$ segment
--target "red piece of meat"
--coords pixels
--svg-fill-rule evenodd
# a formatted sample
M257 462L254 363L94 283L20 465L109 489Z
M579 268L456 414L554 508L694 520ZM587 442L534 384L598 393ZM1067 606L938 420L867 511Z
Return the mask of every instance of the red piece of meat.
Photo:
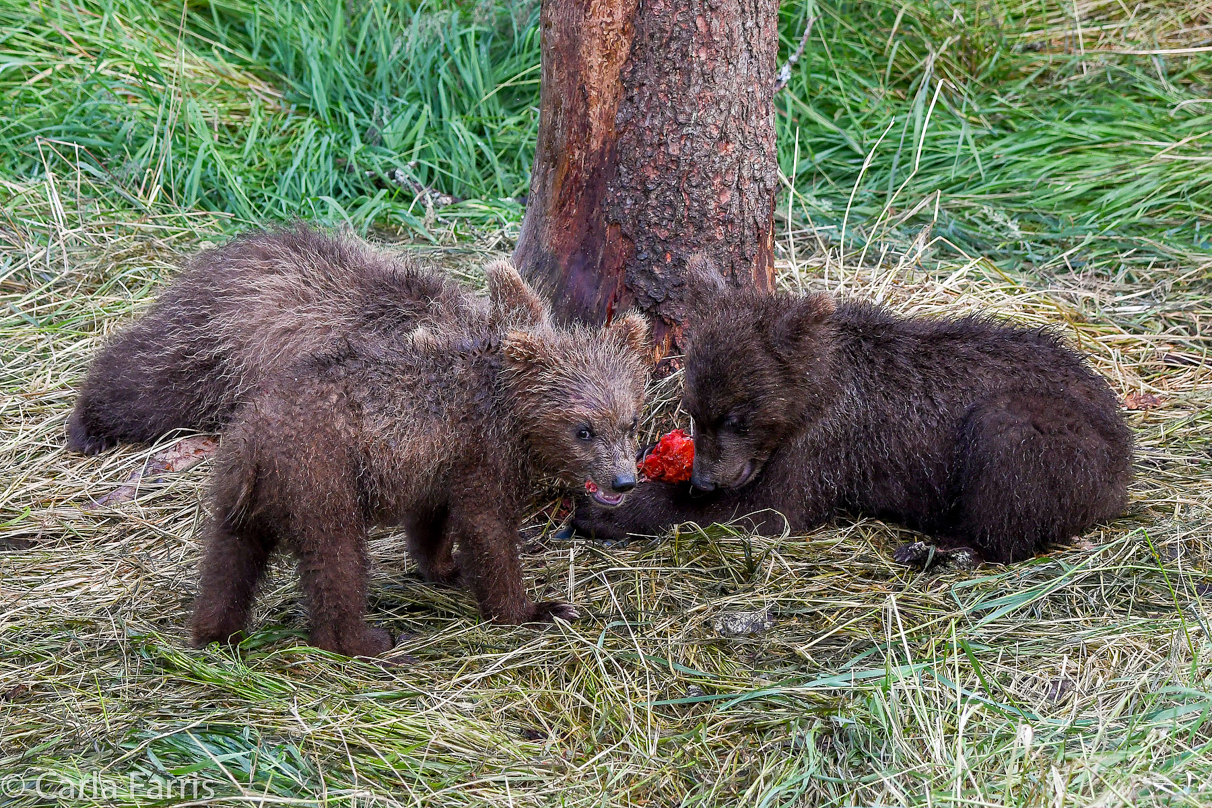
M688 481L691 475L694 455L694 442L685 431L679 429L662 436L657 444L639 465L640 471L647 479L674 483Z

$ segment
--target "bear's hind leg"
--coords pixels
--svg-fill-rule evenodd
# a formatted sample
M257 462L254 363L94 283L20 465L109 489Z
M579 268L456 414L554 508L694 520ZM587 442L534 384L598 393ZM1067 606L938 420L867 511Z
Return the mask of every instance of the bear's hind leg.
M367 624L365 618L368 587L368 562L365 551L366 531L354 512L344 512L339 515L349 524L337 526L335 518L326 527L308 531L296 545L299 571L306 596L312 625L310 640L313 645L348 656L374 657L390 650L394 644L390 631Z
M275 542L271 532L263 526L248 523L234 528L227 519L216 516L211 522L201 569L201 579L192 624L194 644L200 648L214 641L225 643L237 640L246 623L253 600L257 583L263 572Z
M393 641L390 631L367 624L365 618L368 589L368 560L366 554L367 525L362 514L352 475L343 475L336 471L342 464L337 460L325 469L299 468L300 475L310 477L310 487L297 489L291 500L292 546L298 558L298 567L312 622L311 643L315 646L349 656L377 656L391 649ZM339 459L339 452L330 456Z
M1049 544L1065 541L1099 521L1116 515L1123 509L1129 467L1126 449L1110 440L1095 426L1098 417L1082 401L1070 396L1009 392L976 403L963 425L953 485L953 529L949 531L951 545L967 544L991 562L1008 563L1029 558Z

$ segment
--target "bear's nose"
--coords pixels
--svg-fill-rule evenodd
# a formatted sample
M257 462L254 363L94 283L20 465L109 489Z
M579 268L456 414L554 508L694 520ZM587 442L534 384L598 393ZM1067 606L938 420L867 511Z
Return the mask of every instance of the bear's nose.
M635 488L636 484L636 479L634 473L627 473L614 476L612 483L612 489L617 492L626 492Z
M690 481L692 486L697 489L708 492L712 491L716 488L716 484L708 478L701 476L696 472L692 472Z

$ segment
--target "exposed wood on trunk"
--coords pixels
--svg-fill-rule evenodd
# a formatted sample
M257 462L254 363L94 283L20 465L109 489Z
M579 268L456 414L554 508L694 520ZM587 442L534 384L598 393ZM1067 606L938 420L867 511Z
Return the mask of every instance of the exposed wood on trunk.
M606 321L619 311L637 306L652 318L657 358L675 348L684 316L682 271L689 256L701 252L711 257L733 283L769 287L773 280L773 211L777 179L772 98L776 80L777 2L770 0L545 0L542 11L542 56L540 128L527 212L514 258L522 272L549 295L559 316L595 323Z

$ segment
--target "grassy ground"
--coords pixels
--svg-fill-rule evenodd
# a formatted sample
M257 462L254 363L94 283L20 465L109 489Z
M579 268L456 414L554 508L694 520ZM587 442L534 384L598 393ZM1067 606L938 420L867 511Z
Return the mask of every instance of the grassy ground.
M300 214L406 239L473 283L482 258L508 250L520 215L533 136L537 48L534 6L258 3L0 3L0 698L0 803L90 805L196 803L294 805L1206 805L1212 803L1212 418L1206 332L1212 312L1208 159L1212 127L1212 12L1206 3L784 4L784 54L793 51L807 18L820 15L791 85L780 94L781 162L792 189L780 203L780 282L878 298L907 313L981 309L1061 328L1126 397L1155 396L1160 407L1127 412L1139 438L1138 478L1129 514L1070 548L1012 567L911 574L890 561L905 532L875 521L844 521L803 536L756 537L718 526L615 547L552 539L547 509L536 505L526 558L533 588L572 598L588 617L548 631L481 626L468 596L422 585L394 533L375 537L372 609L405 639L393 668L335 658L303 645L304 619L290 567L280 562L257 612L258 633L239 651L189 650L185 643L207 466L142 482L135 500L97 509L89 505L122 485L155 449L125 449L86 459L62 451L62 430L75 384L97 344L156 293L179 257L249 221ZM765 615L761 631L735 637L729 616Z

